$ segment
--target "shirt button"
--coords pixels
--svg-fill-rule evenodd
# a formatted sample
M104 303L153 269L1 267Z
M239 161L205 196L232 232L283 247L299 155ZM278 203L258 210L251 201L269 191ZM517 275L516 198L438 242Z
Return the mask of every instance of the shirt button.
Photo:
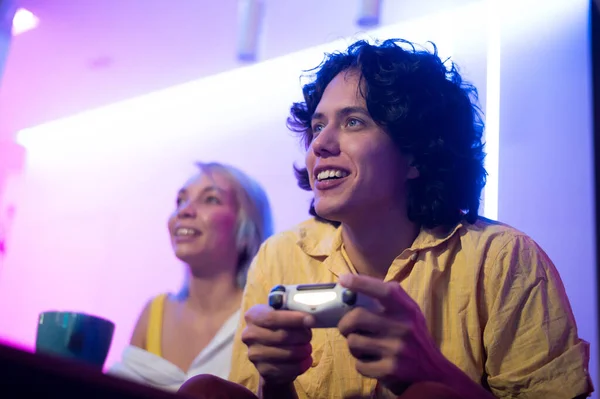
M410 258L412 261L416 261L418 258L418 253L416 252L412 254Z

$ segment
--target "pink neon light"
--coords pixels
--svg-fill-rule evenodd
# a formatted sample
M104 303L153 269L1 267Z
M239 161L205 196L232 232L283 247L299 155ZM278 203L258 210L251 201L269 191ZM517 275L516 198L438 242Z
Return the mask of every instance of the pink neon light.
M13 35L17 35L33 29L37 27L39 23L39 20L31 11L21 8L17 10L13 19L12 32Z

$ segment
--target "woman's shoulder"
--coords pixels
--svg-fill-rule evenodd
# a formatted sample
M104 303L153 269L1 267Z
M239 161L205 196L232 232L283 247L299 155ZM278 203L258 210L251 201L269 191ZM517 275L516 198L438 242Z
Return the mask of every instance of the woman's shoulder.
M168 293L160 293L148 299L141 311L135 326L130 342L131 345L144 349L147 347L147 332L151 322L152 315L157 313L159 310L161 314L165 303L171 294Z

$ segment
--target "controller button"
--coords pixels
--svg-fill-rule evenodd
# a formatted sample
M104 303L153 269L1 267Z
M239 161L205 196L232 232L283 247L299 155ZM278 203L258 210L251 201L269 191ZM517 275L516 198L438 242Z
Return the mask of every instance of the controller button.
M276 295L270 295L269 298L268 303L269 301L269 306L276 310L282 309L283 305L283 295L279 294L274 294Z
M350 306L354 306L356 304L357 298L357 294L349 290L344 290L342 293L342 301L346 304Z

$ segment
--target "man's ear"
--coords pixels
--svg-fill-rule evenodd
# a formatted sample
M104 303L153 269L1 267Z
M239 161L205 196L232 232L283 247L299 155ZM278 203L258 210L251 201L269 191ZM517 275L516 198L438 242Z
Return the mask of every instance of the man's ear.
M415 165L414 162L414 158L410 155L407 160L408 162L408 168L407 174L406 176L408 180L417 178L421 175L418 169Z

